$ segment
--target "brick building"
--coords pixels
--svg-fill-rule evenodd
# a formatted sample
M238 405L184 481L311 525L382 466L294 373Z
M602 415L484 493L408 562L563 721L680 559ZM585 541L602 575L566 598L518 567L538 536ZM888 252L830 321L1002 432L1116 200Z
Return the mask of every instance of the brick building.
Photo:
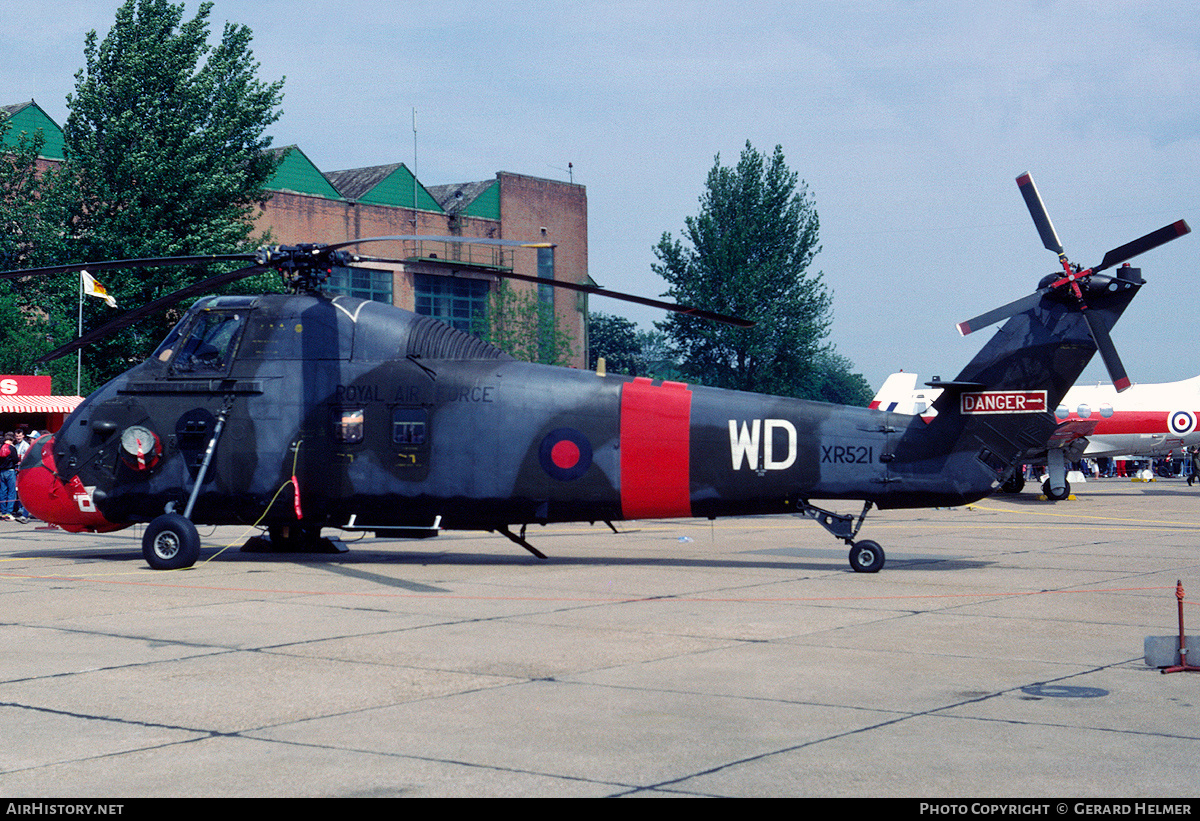
M403 163L327 172L320 171L297 145L279 149L281 163L267 187L271 194L256 222L257 231L268 234L270 244L333 243L361 237L386 236L456 237L523 241L545 247L457 243L428 239L369 244L359 249L362 254L403 261L364 264L336 272L331 284L335 291L382 301L440 319L470 332L486 314L489 296L503 271L584 284L589 283L587 260L587 206L584 186L501 171L488 180L425 187ZM572 364L582 368L587 362L586 296L570 290L511 282L516 292L535 292L543 304L553 305L556 325L572 339ZM43 164L61 163L63 152L62 130L34 101L0 108L13 124L6 141L13 142L21 132L41 130L45 136Z

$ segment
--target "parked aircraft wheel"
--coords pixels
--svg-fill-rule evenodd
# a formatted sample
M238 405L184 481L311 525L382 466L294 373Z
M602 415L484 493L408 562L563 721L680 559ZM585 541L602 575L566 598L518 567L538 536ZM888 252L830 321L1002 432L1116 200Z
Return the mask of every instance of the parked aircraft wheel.
M199 557L200 541L196 528L189 520L180 515L171 513L160 516L149 523L144 533L142 541L143 554L147 562L152 568L160 570L180 569L193 566Z
M1023 490L1025 483L1025 477L1018 469L1003 483L1000 488L1002 492L1013 494L1019 493Z
M1067 499L1070 494L1070 487L1069 482L1064 482L1064 487L1061 494L1055 494L1051 486L1048 478L1043 484L1042 489L1044 495L1050 500L1055 501L1059 501Z
M863 540L852 545L849 554L849 561L852 568L855 572L866 573L875 573L881 570L885 562L885 553L879 544L870 540Z

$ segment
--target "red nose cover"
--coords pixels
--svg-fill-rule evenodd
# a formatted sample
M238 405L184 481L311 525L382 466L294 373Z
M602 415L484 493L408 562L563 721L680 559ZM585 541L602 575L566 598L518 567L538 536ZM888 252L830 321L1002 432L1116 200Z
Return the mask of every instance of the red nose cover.
M54 524L70 532L105 532L120 529L129 525L108 522L95 507L91 495L76 476L64 485L56 474L52 448L54 436L40 438L31 447L40 449L40 460L34 454L26 454L17 476L17 489L21 502L28 511L43 521Z

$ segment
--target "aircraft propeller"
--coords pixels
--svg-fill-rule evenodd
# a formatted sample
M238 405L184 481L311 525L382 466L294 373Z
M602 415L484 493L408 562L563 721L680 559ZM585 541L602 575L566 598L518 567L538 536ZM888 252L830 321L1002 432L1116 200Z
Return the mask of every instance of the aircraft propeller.
M1118 392L1127 389L1131 384L1111 338L1109 328L1089 310L1085 296L1120 289L1121 277L1097 276L1100 272L1189 233L1190 229L1185 221L1180 220L1107 252L1099 265L1086 269L1070 263L1030 174L1026 173L1016 178L1018 185L1045 247L1057 254L1064 272L1061 277L1051 277L1034 293L1003 306L984 313L959 324L958 329L964 336L976 330L1036 307L1045 296L1053 296L1066 301L1073 301L1083 315L1098 350Z
M422 240L529 247L549 247L545 244L500 239L407 235L362 238L331 244L309 244L264 247L253 253L151 258L69 264L0 272L0 280L87 270L91 272L119 269L193 265L237 261L254 263L237 270L216 275L137 307L40 357L34 364L43 364L66 355L135 323L148 315L165 310L185 299L203 294L250 276L270 270L278 272L289 291L297 293L317 293L334 268L348 266L358 262L404 262L400 259L361 256L341 249L367 242ZM492 271L496 276L564 288L588 294L594 294L743 327L752 327L755 323L744 318L606 289L602 287L548 279L506 271Z

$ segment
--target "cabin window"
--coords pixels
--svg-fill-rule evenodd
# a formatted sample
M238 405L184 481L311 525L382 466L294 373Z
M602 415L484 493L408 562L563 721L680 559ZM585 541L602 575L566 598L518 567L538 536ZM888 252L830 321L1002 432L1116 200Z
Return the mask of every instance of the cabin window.
M399 445L420 445L425 443L426 435L427 411L423 408L398 407L393 410L392 421L392 435L393 443Z
M364 409L357 409L340 408L334 410L333 417L334 437L336 441L345 444L356 444L362 442L364 434Z

